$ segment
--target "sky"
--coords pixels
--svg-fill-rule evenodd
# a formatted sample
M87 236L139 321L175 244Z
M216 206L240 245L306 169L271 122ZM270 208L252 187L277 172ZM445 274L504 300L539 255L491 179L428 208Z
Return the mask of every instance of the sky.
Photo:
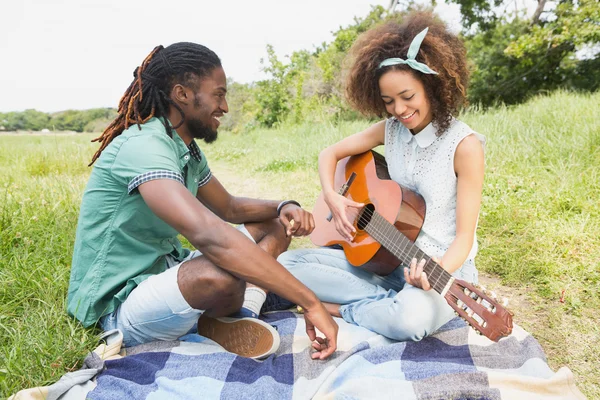
M266 78L261 71L260 59L266 57L266 44L273 45L278 56L282 58L298 50L311 50L323 43L333 40L333 32L354 22L354 17L365 17L373 5L382 5L387 8L390 0L245 0L213 1L147 0L2 0L0 6L0 112L34 109L45 112L103 107L116 107L120 98L133 79L132 73L155 46L187 41L203 44L217 53L228 76L238 82L246 83ZM457 8L443 5L437 10L453 30L459 30L460 22Z

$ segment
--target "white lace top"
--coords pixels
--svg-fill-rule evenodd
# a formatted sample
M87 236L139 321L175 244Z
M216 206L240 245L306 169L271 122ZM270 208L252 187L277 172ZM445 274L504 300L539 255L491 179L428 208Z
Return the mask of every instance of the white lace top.
M457 179L454 168L454 154L459 143L466 137L474 133L485 146L485 137L475 132L466 124L454 119L446 133L437 137L435 125L431 123L415 136L395 118L391 118L386 121L385 134L385 154L391 178L400 184L422 195L426 205L426 215L422 229L415 243L422 250L430 256L442 257L456 237L456 217ZM466 262L472 263L478 248L476 235Z

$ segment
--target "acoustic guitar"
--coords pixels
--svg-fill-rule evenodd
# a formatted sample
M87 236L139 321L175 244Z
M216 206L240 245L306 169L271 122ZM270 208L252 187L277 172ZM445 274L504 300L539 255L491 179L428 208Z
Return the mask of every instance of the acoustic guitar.
M425 214L425 203L421 196L390 179L384 157L373 151L369 151L359 155L348 157L338 162L334 180L335 187L340 187L339 193L354 201L366 205L348 217L353 222L356 232L352 241L348 241L338 233L332 220L331 214L322 192L317 200L313 213L315 221L315 228L310 237L314 244L320 246L341 245L348 260L354 266L366 269L379 275L388 275L400 265L409 265L413 258L426 260L423 270L427 275L431 287L444 298L457 314L479 333L495 341L512 333L512 313L499 303L493 293L489 294L478 286L455 278L414 244L422 226Z

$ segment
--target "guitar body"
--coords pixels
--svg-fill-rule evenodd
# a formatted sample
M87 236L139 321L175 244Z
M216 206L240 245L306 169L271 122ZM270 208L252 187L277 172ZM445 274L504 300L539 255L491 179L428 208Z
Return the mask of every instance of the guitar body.
M425 205L422 197L390 180L384 158L376 153L371 151L340 160L335 171L335 187L341 187L340 194L354 201L366 204L360 209L347 208L348 221L352 221L356 231L354 239L349 242L337 232L330 211L321 194L317 201L313 212L315 227L310 237L314 244L321 246L340 245L343 249L348 260L354 266L366 269L379 275L387 275L394 271L401 263L407 264L414 258L425 261L423 268L433 289L445 299L455 312L478 332L495 341L512 333L512 313L497 301L495 294L487 292L483 289L454 277L428 255L418 248L414 243L421 229L425 215Z
M425 203L421 196L402 186L390 179L384 157L372 151L368 151L359 155L348 157L339 161L335 174L334 187L340 187L345 184L354 172L355 176L345 195L348 199L370 205L399 231L412 241L416 240L422 226L425 215ZM330 211L321 193L315 205L313 213L316 226L310 237L315 245L322 246L341 245L348 260L352 265L363 268L382 276L390 274L400 265L401 261L391 253L369 234L354 224L357 232L353 242L348 242L336 230L333 220L329 221Z

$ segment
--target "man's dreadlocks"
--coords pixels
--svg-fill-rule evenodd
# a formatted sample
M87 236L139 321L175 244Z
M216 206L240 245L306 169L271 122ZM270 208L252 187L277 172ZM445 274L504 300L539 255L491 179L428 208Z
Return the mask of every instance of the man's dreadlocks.
M173 129L179 128L185 117L183 110L168 96L176 82L195 88L198 78L202 78L211 73L214 68L221 66L221 61L214 52L202 45L186 42L172 44L165 48L161 45L157 46L134 71L134 79L120 100L118 108L118 115L99 137L91 141L101 143L100 147L93 157L90 166L97 160L101 153L115 137L119 135L132 124L143 124L153 117L167 117L169 104L173 106L181 113L182 122ZM168 135L172 137L172 128L167 121L163 121Z

